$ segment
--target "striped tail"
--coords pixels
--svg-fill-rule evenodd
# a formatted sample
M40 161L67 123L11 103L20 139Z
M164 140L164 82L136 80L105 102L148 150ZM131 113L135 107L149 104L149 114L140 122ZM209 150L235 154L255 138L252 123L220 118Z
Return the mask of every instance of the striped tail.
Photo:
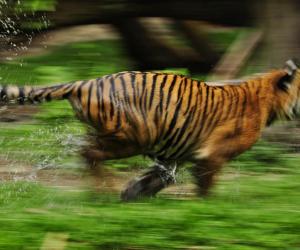
M0 105L12 103L24 104L27 103L39 103L44 101L59 100L68 98L71 93L73 89L74 85L73 83L68 83L66 84L56 85L48 87L33 87L27 86L23 87L11 86L0 86Z

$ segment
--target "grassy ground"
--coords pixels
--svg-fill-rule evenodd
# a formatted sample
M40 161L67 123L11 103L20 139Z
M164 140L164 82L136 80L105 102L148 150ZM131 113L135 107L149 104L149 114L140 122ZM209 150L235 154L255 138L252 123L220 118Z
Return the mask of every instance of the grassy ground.
M299 179L300 173L262 174L242 171L232 172L240 176L220 181L214 195L207 200L195 199L183 200L171 195L129 204L120 203L116 194L96 194L90 191L69 191L46 188L37 184L25 182L2 183L0 187L0 249L37 249L44 244L45 239L50 232L58 237L65 234L67 249L290 249L299 249L300 245L299 231L300 227L299 212L300 201L299 196Z
M212 196L205 200L184 194L164 193L155 199L149 199L134 203L120 203L117 192L98 194L87 188L76 187L70 188L50 187L34 181L3 181L0 185L0 249L51 249L50 245L56 243L58 248L64 245L66 249L300 249L300 200L299 196L300 182L299 158L282 149L261 141L258 145L225 168ZM82 165L75 152L85 129L74 117L70 107L66 102L55 102L43 105L40 112L33 115L33 119L16 123L0 123L0 165L2 169L17 164L30 164L35 168L54 167L67 168ZM92 78L109 73L130 69L132 63L127 59L118 41L99 41L101 42L78 43L54 49L47 55L23 58L0 65L1 82L41 84ZM144 165L148 162L139 157L108 163L115 168L127 168L134 165ZM192 182L187 173L187 177L181 177L179 181Z

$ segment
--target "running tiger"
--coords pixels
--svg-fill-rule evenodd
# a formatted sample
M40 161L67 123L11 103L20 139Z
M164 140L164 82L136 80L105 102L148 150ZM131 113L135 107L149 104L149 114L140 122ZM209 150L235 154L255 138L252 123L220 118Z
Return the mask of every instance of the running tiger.
M227 81L211 84L194 80L185 76L163 73L139 72L124 72L104 76L95 80L80 81L48 87L16 87L10 86L0 87L0 104L5 105L11 102L17 102L21 104L64 99L68 99L79 119L88 125L89 129L90 146L83 150L83 155L92 168L96 163L111 159L118 159L141 154L150 157L155 163L152 169L140 177L130 182L121 195L123 200L131 200L143 196L152 196L168 185L175 182L176 167L187 161L195 163L192 171L199 189L199 195L206 195L212 185L215 174L221 169L222 165L251 147L258 139L264 127L271 124L275 119L292 119L300 109L300 70L293 61L289 60L284 69L279 69L250 79L237 81Z

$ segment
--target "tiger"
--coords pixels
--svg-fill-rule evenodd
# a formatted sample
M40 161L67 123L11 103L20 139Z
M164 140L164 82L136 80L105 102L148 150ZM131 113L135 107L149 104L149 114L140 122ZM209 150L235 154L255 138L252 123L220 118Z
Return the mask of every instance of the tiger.
M236 81L227 80L220 82L210 82L200 81L183 75L161 72L150 72L128 71L107 75L91 80L84 80L44 87L32 87L0 86L0 105L6 105L13 102L22 105L28 103L39 103L45 101L68 99L78 119L88 126L88 136L90 143L82 151L83 157L91 167L96 163L114 159L120 159L137 155L143 155L151 158L154 164L149 170L138 177L130 181L121 194L121 199L125 201L135 200L141 197L154 196L162 189L176 182L176 172L186 162L192 163L191 171L196 183L198 196L205 196L209 194L217 174L223 165L250 148L259 138L263 129L279 119L293 119L300 109L300 71L297 65L293 60L289 60L283 68L275 69L261 75Z

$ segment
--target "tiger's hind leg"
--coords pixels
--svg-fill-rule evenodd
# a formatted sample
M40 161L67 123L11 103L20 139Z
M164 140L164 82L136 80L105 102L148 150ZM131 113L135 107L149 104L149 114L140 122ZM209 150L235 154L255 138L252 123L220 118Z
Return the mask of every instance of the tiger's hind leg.
M108 181L109 176L109 172L105 169L103 165L103 161L105 161L106 157L105 151L103 151L97 148L87 147L86 147L82 149L81 155L85 162L86 167L89 174L92 177L94 186L98 191L102 189L103 186L105 186L104 180Z
M121 196L122 201L132 201L144 197L152 197L156 195L159 191L168 186L176 182L175 176L176 174L176 169L177 167L175 162L171 165L167 166L157 163L152 167L152 169L141 176L129 182L126 188L122 191Z
M139 152L136 146L133 146L133 144L125 140L120 139L115 136L109 136L103 137L90 135L88 139L88 144L83 147L81 153L82 156L85 161L88 170L91 175L95 181L96 188L99 189L105 184L104 181L108 181L112 179L112 174L108 170L103 167L103 162L107 160L124 158L132 156L138 154Z

